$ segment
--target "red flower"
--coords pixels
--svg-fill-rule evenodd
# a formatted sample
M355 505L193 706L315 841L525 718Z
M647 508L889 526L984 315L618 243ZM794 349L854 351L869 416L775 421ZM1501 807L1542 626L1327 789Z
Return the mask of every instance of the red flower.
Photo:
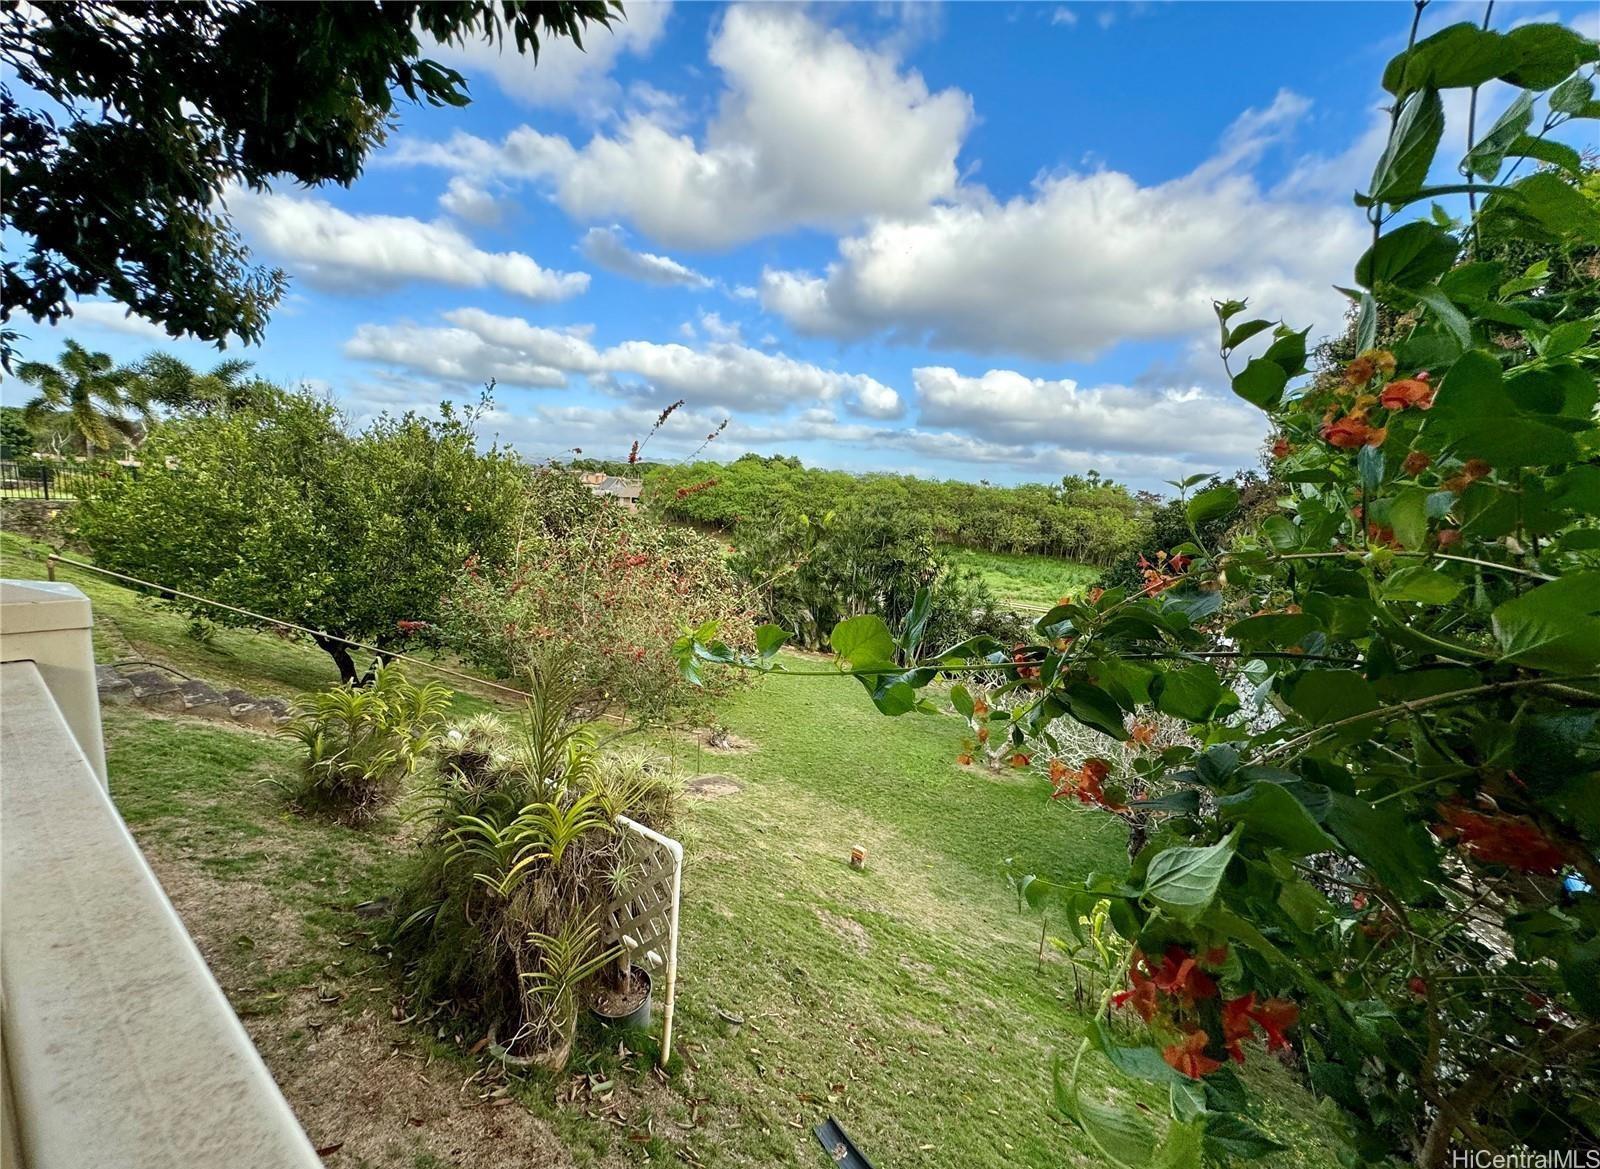
M1030 756L1021 752L1017 752L1011 756L1009 762L1011 767L1020 769L1028 766L1030 760Z
M1271 454L1274 459L1282 459L1286 457L1292 452L1293 448L1288 439L1283 436L1278 436L1271 445Z
M1130 972L1131 988L1112 995L1112 1005L1119 1008L1131 1003L1134 1009L1146 1023L1151 1022L1159 1012L1159 1004L1156 987L1149 979L1135 972Z
M1374 428L1362 417L1349 415L1326 424L1321 428L1321 436L1333 446L1345 449L1351 449L1367 446L1377 447L1382 445L1387 436L1386 428Z
M1050 764L1050 775L1054 788L1052 798L1074 796L1083 804L1095 804L1111 811L1127 811L1126 805L1110 801L1103 790L1103 784L1110 774L1110 765L1103 759L1093 758L1086 761L1080 769L1073 770L1057 759Z
M1153 981L1159 989L1178 1000L1184 1007L1192 1007L1196 1001L1212 998L1217 995L1217 986L1214 980L1200 968L1191 954L1181 946L1173 945L1166 948L1161 967L1154 972Z
M1210 1040L1206 1032L1199 1030L1189 1032L1182 1043L1168 1046L1163 1049L1163 1059L1176 1070L1189 1078L1199 1079L1221 1067L1221 1062L1203 1054Z
M1224 1033L1224 1045L1230 1057L1237 1063L1244 1063L1244 1058L1241 1043L1254 1036L1254 1024L1250 1016L1255 1000L1255 993L1251 992L1224 1002L1221 1011Z
M967 766L971 764L973 760L970 754L964 753L956 756L956 762L962 766Z
M1420 999L1426 999L1428 995L1428 986L1426 981L1419 976L1412 976L1408 981L1408 988L1413 995Z
M1433 827L1434 833L1443 839L1455 839L1460 849L1479 862L1498 865L1535 875L1556 876L1566 861L1559 847L1549 840L1537 826L1522 817L1501 813L1491 815L1477 812L1457 803L1440 807L1443 822Z
M1397 380L1384 387L1379 396L1379 402L1385 409L1402 410L1412 406L1425 411L1431 408L1438 389L1429 383L1425 373L1417 377Z
M1408 453L1402 464L1402 469L1406 475L1418 475L1431 464L1431 458L1426 452L1414 450Z
M1474 482L1487 476L1493 471L1491 465L1481 459L1474 458L1467 461L1459 473L1445 482L1446 489L1459 494Z
M639 455L640 441L634 439L627 460L630 465L637 463Z
M1442 529L1437 536L1438 545L1441 549L1449 547L1459 543L1461 539L1461 532L1457 529Z
M1248 1010L1249 1017L1263 1029L1267 1037L1267 1048L1271 1051L1286 1047L1288 1042L1284 1031L1298 1021L1298 1007L1291 1001L1280 998L1272 998Z

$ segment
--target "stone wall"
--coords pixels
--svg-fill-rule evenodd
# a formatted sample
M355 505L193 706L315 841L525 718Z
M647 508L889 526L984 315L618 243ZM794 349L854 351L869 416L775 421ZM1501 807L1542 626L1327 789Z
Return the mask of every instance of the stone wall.
M60 543L63 536L57 518L76 501L69 499L12 498L0 500L0 529L37 539Z

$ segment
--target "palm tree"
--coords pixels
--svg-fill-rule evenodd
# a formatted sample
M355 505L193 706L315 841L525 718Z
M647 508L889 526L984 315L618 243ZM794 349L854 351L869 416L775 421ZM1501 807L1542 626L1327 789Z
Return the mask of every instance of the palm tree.
M107 452L120 442L136 446L143 432L139 422L125 416L124 411L131 407L143 413L142 406L129 394L137 379L135 370L116 366L108 354L91 352L69 339L56 366L41 362L26 362L17 367L17 378L41 391L24 406L25 423L58 433L71 442L82 442L86 454L93 456L97 448Z
M161 405L175 412L195 414L227 413L261 403L271 390L270 385L259 378L245 379L254 363L241 359L223 360L206 373L200 373L178 358L166 353L152 352L139 365L140 384L137 391L147 404Z

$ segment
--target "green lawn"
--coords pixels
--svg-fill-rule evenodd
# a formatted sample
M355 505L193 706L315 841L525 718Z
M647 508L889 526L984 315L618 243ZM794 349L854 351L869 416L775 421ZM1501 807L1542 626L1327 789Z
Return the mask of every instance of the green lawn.
M774 676L722 703L717 718L752 748L714 755L683 734L658 736L686 774L724 773L743 790L691 804L682 830L686 859L675 1065L662 1081L642 1058L586 1032L567 1076L514 1076L468 1051L480 1037L400 996L398 981L358 907L395 889L409 862L410 828L398 813L363 831L292 815L271 780L289 774L295 755L287 742L229 727L108 709L108 750L113 795L316 1144L341 1146L328 1165L416 1169L495 1164L826 1165L809 1127L831 1113L882 1168L1098 1165L1086 1140L1048 1110L1051 1055L1074 1047L1085 1020L1069 1004L1070 979L1058 959L1038 965L1039 921L1019 915L999 872L1003 858L1065 879L1115 864L1123 846L1117 823L1087 810L1051 802L1040 779L990 776L954 765L958 729L951 720L923 716L883 719L851 680ZM204 646L184 636L184 619L112 585L83 581L96 606L101 656L137 649L207 678L285 692L331 680L332 669L315 649L240 630ZM1257 1058L1249 1077L1264 1093L1256 1121L1296 1147L1267 1164L1326 1165L1305 1095ZM24 576L26 547L7 537L3 573ZM864 873L846 864L853 844L869 850ZM735 1032L721 1013L746 1019Z
M1099 579L1101 570L1068 560L1048 556L1003 554L966 549L947 549L948 553L959 566L976 570L999 599L1032 608L1047 608L1055 605L1062 596L1080 593Z

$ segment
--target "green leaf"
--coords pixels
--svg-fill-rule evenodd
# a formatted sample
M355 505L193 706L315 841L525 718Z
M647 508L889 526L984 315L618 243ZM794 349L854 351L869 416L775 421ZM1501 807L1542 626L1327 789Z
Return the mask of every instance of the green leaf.
M1491 615L1492 628L1505 660L1534 667L1573 672L1588 672L1600 667L1600 589L1600 572L1575 573L1542 585L1497 607Z
M1442 100L1437 89L1424 89L1411 94L1403 100L1400 114L1373 175L1369 197L1376 202L1389 202L1412 193L1423 185L1442 136L1445 121Z
M1544 345L1540 355L1547 361L1568 355L1583 347L1595 333L1595 322L1591 320L1577 320L1564 323L1552 329Z
M1425 891L1424 881L1436 870L1436 853L1425 832L1400 804L1392 803L1375 806L1362 799L1337 792L1330 792L1325 827L1344 844L1350 853L1400 896L1409 899L1421 898Z
M1561 977L1574 1001L1583 1012L1592 1018L1600 1018L1600 938L1593 938L1582 944L1571 947L1558 964Z
M1168 1084L1184 1082L1187 1078L1166 1063L1157 1049L1149 1046L1127 1047L1118 1044L1103 1017L1095 1016L1086 1036L1096 1050L1100 1052L1115 1069L1127 1076L1153 1083Z
M1498 359L1483 350L1469 350L1451 367L1442 384L1434 408L1434 417L1441 418L1486 419L1502 417L1516 411L1504 388L1502 371Z
M1067 706L1068 712L1075 720L1103 733L1120 742L1126 740L1127 732L1122 709L1111 695L1104 690L1085 682L1074 682L1063 691L1061 697Z
M1258 318L1235 327L1227 333L1222 349L1230 352L1246 340L1267 329L1272 327L1273 322Z
M1370 682L1354 670L1318 669L1303 672L1294 679L1288 688L1287 699L1291 707L1313 727L1377 710L1380 701Z
M1525 157L1552 164L1574 175L1582 174L1584 160L1577 150L1563 143L1547 138L1538 138L1522 134L1512 142L1506 151L1507 157Z
M1217 800L1219 813L1228 822L1243 824L1249 837L1278 845L1300 856L1335 850L1338 845L1317 823L1302 803L1280 784L1267 781L1256 781L1243 791Z
M1532 264L1518 277L1503 284L1499 289L1497 294L1501 299L1523 292L1539 288L1548 281L1550 265L1548 260L1541 260Z
M931 608L931 590L924 586L916 590L911 609L906 615L898 643L909 659L914 658L930 616Z
M764 659L773 657L789 639L791 635L780 626L773 624L763 624L756 629L756 643L759 656Z
M1472 327L1466 316L1437 285L1428 285L1417 292L1418 300L1429 309L1437 320L1462 349L1470 347L1472 340Z
M1569 432L1539 421L1515 417L1473 422L1456 430L1456 451L1460 456L1481 458L1497 469L1542 466L1575 461L1580 457L1577 443Z
M1274 550L1281 552L1293 551L1301 545L1301 531L1291 519L1281 515L1272 515L1263 522L1263 533Z
M1525 25L1505 33L1505 43L1516 52L1515 67L1499 75L1512 85L1538 91L1556 86L1586 62L1595 61L1600 51L1594 43L1568 27L1558 24L1547 23Z
M1293 614L1265 614L1243 619L1228 627L1227 635L1248 647L1270 646L1283 647L1298 645L1310 634L1322 627L1316 617L1306 613Z
M1375 347L1379 318L1376 302L1370 292L1365 292L1360 296L1356 333L1356 348L1359 353Z
M1152 1126L1130 1106L1125 1107L1103 1104L1085 1097L1079 1088L1076 1073L1070 1082L1066 1078L1062 1062L1058 1057L1053 1068L1054 1099L1057 1109L1076 1123L1104 1157L1122 1169L1148 1169L1157 1146L1157 1138Z
M1192 924L1202 916L1214 901L1223 876L1235 853L1235 835L1230 835L1227 839L1208 847L1168 847L1155 855L1147 868L1143 893L1144 899L1183 923Z
M1413 602L1436 605L1446 604L1455 599L1465 587L1461 581L1427 566L1417 565L1398 570L1385 579L1380 590L1381 597L1386 601Z
M1272 409L1280 401L1288 380L1288 373L1275 362L1259 357L1251 360L1243 371L1232 379L1231 385L1233 390L1239 397L1263 409Z
M1514 51L1509 51L1502 35L1463 21L1445 28L1421 40L1386 64L1383 76L1384 89L1398 97L1423 88L1459 88L1477 86L1495 78L1519 59Z
M958 684L951 688L950 694L954 708L966 718L971 718L975 713L975 703L969 691L965 686Z
M1275 334L1275 339L1263 355L1266 360L1271 361L1283 368L1287 375L1292 377L1304 372L1306 355L1306 341L1310 328L1297 332L1281 326Z
M1238 1157L1244 1159L1257 1159L1288 1147L1265 1135L1261 1130L1235 1113L1213 1113L1206 1119L1205 1144L1207 1149L1220 1160L1226 1157Z
M1358 261L1355 271L1356 280L1362 287L1373 288L1380 284L1409 288L1420 287L1438 278L1452 266L1461 247L1455 236L1431 223L1412 222L1384 235Z
M1548 99L1549 105L1552 110L1576 116L1580 115L1593 102L1595 93L1594 83L1592 78L1576 73L1551 91Z
M1152 1161L1151 1169L1202 1169L1203 1160L1202 1149L1205 1121L1199 1117L1185 1122L1176 1120L1171 1121Z
M1186 515L1191 526L1196 527L1229 514L1237 508L1240 498L1238 490L1230 484L1221 484L1198 493L1186 504Z
M1221 683L1214 669L1202 663L1194 664L1158 673L1149 687L1158 711L1193 722L1202 722L1210 719L1225 695L1232 694Z
M1418 487L1404 491L1392 501L1388 509L1387 522L1402 545L1407 549L1420 550L1428 539L1427 491Z
M1485 204L1485 217L1501 211L1530 218L1559 238L1575 234L1589 239L1600 233L1600 213L1588 199L1559 175L1552 172L1539 172L1522 179L1505 191L1513 197L1508 208L1505 196L1497 196Z
M836 625L830 637L830 644L836 654L854 668L867 668L879 665L893 665L896 646L895 640L882 618L875 615L864 615L847 619Z
M1496 177L1512 144L1525 135L1532 119L1533 95L1525 90L1515 98L1512 103L1463 160L1463 168L1468 174L1490 180Z

